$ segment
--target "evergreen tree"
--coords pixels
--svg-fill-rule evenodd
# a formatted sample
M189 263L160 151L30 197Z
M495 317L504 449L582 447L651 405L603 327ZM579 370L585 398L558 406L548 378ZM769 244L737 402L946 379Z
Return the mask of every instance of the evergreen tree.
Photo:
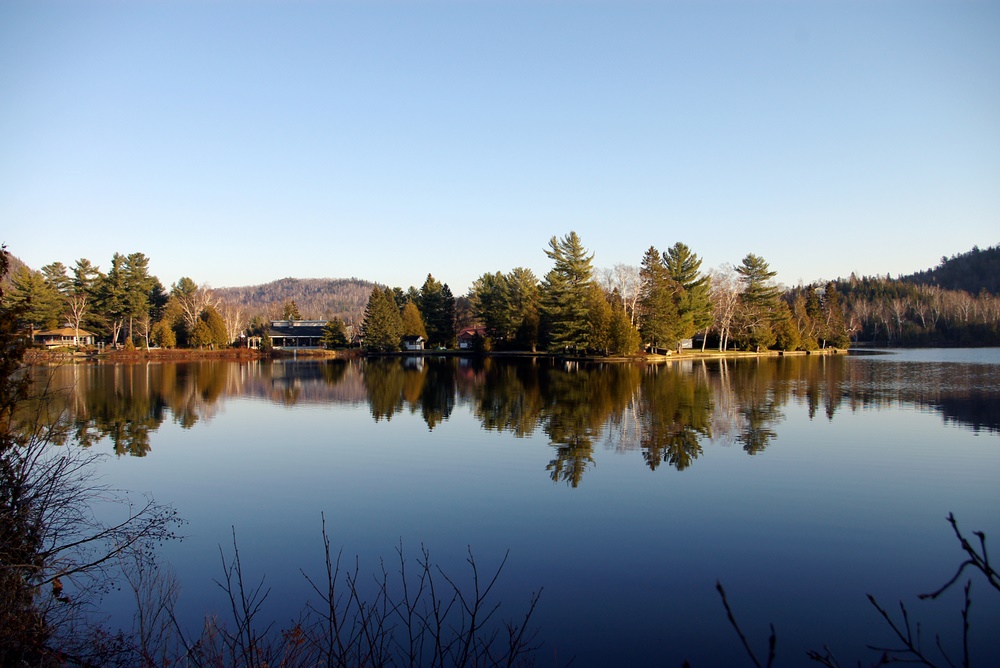
M402 310L401 314L403 330L403 336L418 336L423 337L426 342L427 338L427 332L419 310L412 301L407 301Z
M712 325L713 319L709 277L699 273L702 260L684 244L679 241L664 253L664 262L671 278L681 288L678 294L678 316L680 324L680 338L689 338L698 332L706 331Z
M455 337L455 299L447 284L442 284L429 274L419 292L419 298L416 302L426 328L428 341L431 346L449 346L453 344Z
M34 329L51 329L58 326L62 310L62 297L40 272L34 271L25 266L20 266L12 278L10 291L11 301L16 307L17 312L21 314L22 322Z
M592 280L592 254L588 254L577 234L572 231L561 239L552 236L545 254L554 261L554 266L546 275L541 288L541 303L543 320L549 347L553 350L587 348L589 328L587 320L589 314L588 297Z
M603 289L595 282L591 282L588 297L588 308L589 314L588 319L589 329L587 337L589 349L601 352L607 355L611 347L611 331L612 309L605 296Z
M637 353L641 346L640 335L631 322L631 318L620 303L613 307L609 330L610 346L610 352L615 355L622 356L628 356Z
M372 291L367 304L362 329L362 335L365 345L369 350L383 352L399 349L400 341L403 335L403 326L402 319L391 289L376 286Z
M734 328L736 336L747 350L770 348L776 341L776 334L772 323L778 314L780 299L780 290L770 282L777 272L770 271L768 264L765 260L751 253L747 255L735 269L743 285L743 289L740 295L740 304L735 319Z
M796 350L801 346L801 336L792 312L785 301L778 301L775 314L772 317L772 325L775 335L775 344L778 349L787 351Z
M55 262L42 267L41 271L46 283L52 291L53 311L57 312L56 326L62 325L65 321L69 311L68 300L72 290L72 279L68 276L66 267L60 262Z
M514 314L510 299L509 287L506 279L500 272L483 274L474 282L470 291L470 296L476 316L486 330L488 336L496 342L505 341L513 336L513 330Z
M523 349L535 351L538 341L540 320L539 316L540 306L540 292L538 279L530 269L518 267L505 275L508 293L508 297L512 311L512 324L515 329L514 336L516 344Z
M345 326L342 320L338 318L334 318L324 327L321 342L327 349L344 348L348 345Z
M638 305L640 312L640 323L639 332L643 341L648 344L654 352L661 348L673 348L681 338L681 324L678 316L675 296L678 290L677 284L672 280L659 252L656 248L651 246L644 255L640 269L640 297Z
M294 300L284 302L282 319L290 321L297 320L302 320L302 317Z
M228 335L224 320L214 307L208 306L201 314L192 334L191 343L196 346L224 347L229 345Z

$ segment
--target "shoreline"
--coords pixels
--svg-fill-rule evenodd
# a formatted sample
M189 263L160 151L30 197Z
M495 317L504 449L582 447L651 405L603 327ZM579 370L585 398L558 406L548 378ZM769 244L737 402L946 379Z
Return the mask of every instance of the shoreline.
M577 362L600 362L657 364L689 360L738 359L768 357L804 356L824 356L848 354L849 349L829 348L807 351L781 351L769 350L757 352L732 350L722 351L717 350L672 352L668 354L647 354L627 357L579 355L523 351L504 351L482 352L450 349L441 350L394 351L379 353L369 353L357 348L342 350L304 349L281 349L268 352L244 348L228 348L216 350L192 349L139 349L132 351L117 350L108 352L86 351L56 351L33 349L26 352L25 361L30 364L104 362L129 363L156 361L164 362L205 361L215 360L230 361L244 361L266 359L349 359L365 357L483 357L546 358Z

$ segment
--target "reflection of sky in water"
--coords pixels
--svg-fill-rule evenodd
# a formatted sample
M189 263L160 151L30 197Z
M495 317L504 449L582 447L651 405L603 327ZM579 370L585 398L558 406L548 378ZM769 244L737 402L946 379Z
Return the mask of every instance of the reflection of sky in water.
M764 652L768 621L777 627L779 659L786 666L800 663L805 649L830 644L842 661L874 660L863 646L891 641L863 596L870 591L892 609L902 598L927 627L957 639L959 601L953 596L943 603L917 602L914 596L943 584L963 557L944 519L952 511L966 530L981 529L1000 539L1000 436L943 422L940 410L923 400L943 389L922 387L920 378L948 379L947 369L913 368L860 357L847 360L841 391L855 383L876 400L853 407L846 400L828 420L822 407L811 420L805 403L796 397L778 407L783 418L768 426L777 434L765 450L751 457L731 438L702 439L703 454L686 470L646 468L639 450L624 450L599 439L579 488L551 482L546 467L555 451L541 428L525 439L484 429L460 399L448 419L429 431L419 412L405 407L388 420L374 422L367 405L305 403L290 407L252 398L224 400L214 418L187 431L168 421L158 429L147 457L110 460L104 471L114 485L153 492L159 500L173 503L188 521L187 539L163 549L183 581L181 612L199 620L207 605L222 607L221 594L211 580L220 576L218 545L229 546L231 526L236 525L245 567L272 586L269 611L281 622L295 616L308 592L299 567L318 574L321 561L320 512L325 513L334 546L343 546L348 562L360 554L362 572L375 572L379 556L390 559L400 539L412 557L422 542L448 571L461 575L467 545L486 567L512 551L499 594L507 616L521 612L532 590L545 586L537 621L548 644L540 658L578 656L575 665L678 665L686 657L695 665L746 664L713 587L720 579L755 646ZM976 582L972 620L982 665L995 665L998 650L982 639L1000 620L1000 602Z

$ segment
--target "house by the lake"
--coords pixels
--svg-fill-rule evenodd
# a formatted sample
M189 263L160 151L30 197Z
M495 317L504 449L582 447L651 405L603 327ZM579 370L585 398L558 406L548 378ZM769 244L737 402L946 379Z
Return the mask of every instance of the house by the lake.
M66 326L57 329L35 332L33 338L34 342L45 346L49 348L79 346L89 346L94 344L95 336L94 334L82 329L78 330L74 328Z
M466 328L457 333L457 345L460 350L473 350L476 346L476 340L486 337L486 329L481 328Z
M402 344L403 342L403 349L407 351L413 351L424 350L425 346L425 341L424 337L417 335L409 335L403 337Z
M272 321L268 334L271 340L273 348L282 349L318 348L322 347L321 339L323 335L323 331L327 324L327 320L280 320Z

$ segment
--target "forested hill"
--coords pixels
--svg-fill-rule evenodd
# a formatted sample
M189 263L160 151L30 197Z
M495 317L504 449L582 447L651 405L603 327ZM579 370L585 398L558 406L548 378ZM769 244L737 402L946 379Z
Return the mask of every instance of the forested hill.
M915 273L909 276L902 277L902 281L921 285L934 285L947 290L963 290L973 295L979 294L982 289L994 295L1000 295L1000 244L983 250L975 247L970 251L947 258L943 257L940 264L935 268Z
M336 316L348 323L360 322L374 284L360 279L306 279L285 278L262 285L222 288L212 290L222 301L245 306L250 313L264 315L271 319L281 319L285 303L294 301L302 318L331 320Z
M8 254L9 265L8 272L0 278L0 285L2 285L5 291L9 289L12 284L12 278L20 268L26 266L19 258L11 254Z

